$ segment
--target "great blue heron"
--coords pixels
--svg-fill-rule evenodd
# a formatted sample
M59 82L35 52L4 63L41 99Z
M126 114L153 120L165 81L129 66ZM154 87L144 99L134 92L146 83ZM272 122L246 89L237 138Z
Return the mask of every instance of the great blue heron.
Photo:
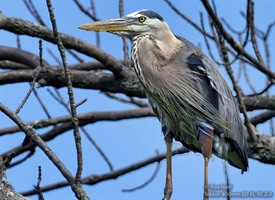
M238 108L235 102L232 94L223 76L207 56L202 53L200 49L190 42L183 38L173 34L168 25L159 14L149 10L141 10L120 18L94 22L79 26L80 29L98 31L105 31L122 36L126 36L132 38L132 59L137 76L144 87L150 103L156 115L161 123L167 149L167 162L166 183L164 191L164 200L170 199L172 192L172 177L171 160L172 142L173 138L181 143L191 151L203 153L204 161L204 199L208 199L208 161L212 153L221 158L227 160L229 164L244 171L247 171L248 165L248 160L243 127Z

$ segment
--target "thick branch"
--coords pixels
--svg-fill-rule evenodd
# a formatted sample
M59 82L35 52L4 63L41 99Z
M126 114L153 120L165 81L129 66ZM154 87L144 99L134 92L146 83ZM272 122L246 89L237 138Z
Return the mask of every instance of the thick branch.
M116 78L120 78L127 77L124 73L125 67L115 58L109 54L98 48L83 41L69 35L65 34L61 34L60 33L63 45L68 49L73 49L79 52L94 58L102 63L110 70L115 74ZM6 30L13 33L22 35L26 35L43 39L56 45L56 41L53 34L52 30L46 27L18 18L12 18L4 16L0 11L0 29Z
M117 121L127 119L139 118L146 117L155 116L151 108L147 107L143 107L143 108L134 109L119 111L94 112L91 112L77 115L77 117L82 125L91 124L98 122L105 121ZM71 120L71 116L62 116L64 117L53 118L45 120L36 120L32 122L31 122L26 123L36 129L43 128L50 126L57 125L63 123L70 122ZM0 136L7 134L10 134L15 133L21 131L21 129L17 126L12 126L14 127L0 129Z
M248 153L250 158L257 160L263 163L270 164L275 164L275 137L272 137L265 134L261 133L256 130L254 126L250 126L253 127L253 128L256 141L254 142L253 142L248 139L247 143L248 145Z
M68 70L72 77L73 86L76 88L94 89L99 90L106 92L119 93L123 93L129 96L145 97L143 89L136 77L133 71L128 70L128 78L123 81L118 81L113 75L109 73L99 72L89 72L81 70ZM63 69L59 68L44 67L39 74L38 79L38 83L42 86L52 86L56 88L66 87L66 78ZM33 75L37 70L17 70L15 71L11 71L0 73L0 85L18 83L27 82L31 82L33 79Z
M273 118L274 116L275 118L275 110L269 110L262 112L262 113L250 118L251 125L252 123L255 127L256 126L259 124L264 123L269 120Z
M11 70L24 69L30 69L30 67L26 65L18 63L12 61L8 61L7 60L3 61L0 61L0 68L3 69Z
M22 64L23 64L27 66L32 69L36 68L36 67L40 66L40 60L39 56L36 56L36 55L23 50L16 48L1 46L0 47L0 52L1 52L0 56L0 60L7 60ZM44 66L50 66L44 59L42 63L43 65ZM0 23L1 21L1 14L0 16ZM38 48L38 44L37 42L37 46Z
M72 80L74 87L78 88L93 89L100 90L105 92L120 93L130 96L145 97L143 89L140 83L137 79L133 71L129 70L127 79L122 82L116 80L112 74L100 72L94 72L94 73L81 70L71 70L69 71L72 76ZM63 70L59 68L44 67L40 73L38 77L39 83L43 86L52 86L58 88L66 86L66 79ZM245 105L247 109L247 111L251 111L259 109L275 109L275 96L244 96L243 99ZM16 70L12 71L0 73L0 85L7 84L26 82L31 82L33 79L33 73L35 73L35 70Z
M256 96L252 97L246 96L247 97L243 97L243 101L247 110L247 111L251 111L259 109L275 109L275 96Z
M92 64L95 66L91 67L91 63L84 63L70 67L68 68L71 69L75 68L80 70L69 70L72 76L72 80L74 87L90 89L97 89L105 92L122 93L131 96L145 97L144 91L135 74L132 70L128 68L124 68L124 78L118 79L113 75L109 73L97 72L92 73L83 71L84 69L87 70L93 68L107 67L101 64ZM8 60L13 61L19 64L24 64L32 68L39 66L39 57L34 54L18 49L12 48L10 47L0 46L0 60ZM50 68L48 64L44 61L44 67L42 71L38 77L38 82L43 86L52 86L58 88L66 86L66 78L63 69L59 68ZM23 82L31 82L33 79L33 74L36 70L35 71L29 70L18 70L16 71L11 71L0 73L0 85L5 84L9 84ZM122 60L117 62L122 63Z
M8 187L6 187L1 181L0 188L0 199L3 200L30 200L30 199L25 197L21 195L16 193L15 191Z
M4 160L3 160L1 156L0 157L0 199L3 200L30 200L27 198L22 196L22 195L15 193L10 184L8 181L6 171L9 166L11 160L10 157Z

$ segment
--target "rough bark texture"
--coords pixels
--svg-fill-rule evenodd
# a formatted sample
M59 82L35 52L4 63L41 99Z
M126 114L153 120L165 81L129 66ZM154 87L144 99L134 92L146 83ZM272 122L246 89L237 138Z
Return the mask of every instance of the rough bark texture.
M259 132L253 127L256 139L256 140L257 141L253 142L249 139L247 140L248 146L249 151L248 152L250 158L257 160L263 163L270 164L275 164L275 137L271 137L265 134Z
M8 186L3 183L1 183L0 186L0 199L3 200L30 200L30 199L23 196L15 192Z

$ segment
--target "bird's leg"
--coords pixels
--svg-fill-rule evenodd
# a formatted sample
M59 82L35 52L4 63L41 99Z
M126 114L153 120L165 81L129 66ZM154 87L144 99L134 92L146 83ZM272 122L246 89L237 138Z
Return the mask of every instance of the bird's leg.
M213 138L213 130L209 128L203 127L199 127L198 132L198 136L199 142L201 146L201 151L204 157L204 196L203 200L208 200L208 163L212 152Z
M166 151L166 165L167 163L166 170L166 181L164 191L164 196L163 200L170 200L170 198L172 194L173 190L172 185L172 141L173 139L170 133L169 133L165 135Z

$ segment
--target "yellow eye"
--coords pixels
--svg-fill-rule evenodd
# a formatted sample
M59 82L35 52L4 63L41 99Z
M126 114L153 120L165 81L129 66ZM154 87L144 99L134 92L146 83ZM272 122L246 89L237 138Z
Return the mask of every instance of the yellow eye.
M142 23L146 21L146 17L144 16L141 16L141 18L140 16L138 20L140 20L138 21Z

